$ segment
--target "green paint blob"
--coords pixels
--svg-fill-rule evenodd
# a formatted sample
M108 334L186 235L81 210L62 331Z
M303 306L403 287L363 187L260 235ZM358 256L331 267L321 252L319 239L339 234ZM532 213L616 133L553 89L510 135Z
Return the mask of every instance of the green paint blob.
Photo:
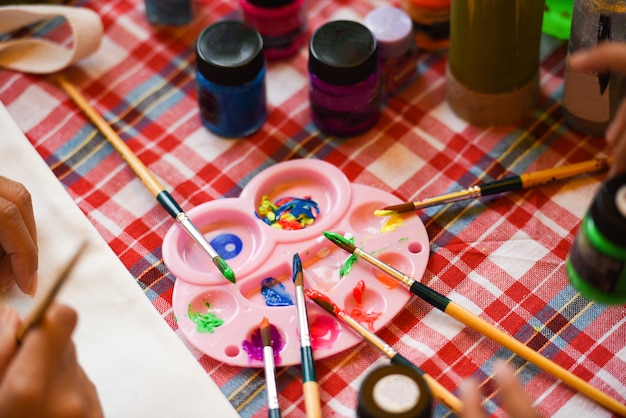
M350 256L345 262L339 271L340 277L343 277L349 273L352 269L354 265L358 260L358 258L353 254L350 255Z
M226 279L233 283L236 283L235 275L234 272L230 266L221 257L217 256L213 260L215 264Z
M189 304L187 314L188 318L193 321L196 325L196 331L200 333L207 333L205 332L213 333L215 330L215 328L221 326L224 322L224 321L211 312L202 313L192 310L191 304ZM208 302L204 304L208 308L210 308L210 304Z

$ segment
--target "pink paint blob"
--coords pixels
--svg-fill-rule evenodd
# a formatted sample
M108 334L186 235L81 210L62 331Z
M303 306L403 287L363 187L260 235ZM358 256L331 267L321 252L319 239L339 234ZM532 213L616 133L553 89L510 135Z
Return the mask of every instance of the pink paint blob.
M335 319L328 315L318 315L315 319L309 326L311 341L311 345L313 349L331 349L338 337L341 331L341 328Z

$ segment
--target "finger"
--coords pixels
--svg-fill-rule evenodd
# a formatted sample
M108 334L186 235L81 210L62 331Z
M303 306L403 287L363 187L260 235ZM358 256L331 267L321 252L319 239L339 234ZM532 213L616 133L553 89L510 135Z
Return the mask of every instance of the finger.
M65 359L65 352L71 345L71 336L77 321L77 315L75 311L65 305L52 304L40 325L34 328L25 336L19 351L7 371L7 377L11 373L11 379L15 379L18 387L23 387L39 380L42 387L53 381L59 366Z
M624 140L623 136L626 134L626 97L621 103L618 108L614 115L612 120L609 125L605 133L606 140L611 146L615 146L619 140ZM621 157L622 159L626 159L626 155L616 156L617 157Z
M21 321L16 311L7 304L2 304L0 307L0 376L3 376L7 366L13 357L17 349L17 345L15 337L21 324Z
M5 254L2 261L4 265L2 273L6 278L8 265L10 265L10 272L17 284L23 292L32 295L36 289L36 273L38 266L36 235L32 234L33 226L28 225L31 220L23 217L22 212L27 210L20 207L27 199L18 193L18 195L11 195L11 200L0 196L0 244Z
M578 71L595 73L596 72L609 72L618 73L626 75L626 43L606 42L590 49L577 51L571 56L570 65Z
M89 378L81 367L82 379L82 385L85 389L86 399L89 411L91 412L90 416L93 418L103 418L104 415L97 390L95 385Z
M27 228L36 245L37 243L37 236L36 225L31 195L24 185L18 182L14 181L0 175L0 194L13 201L18 207Z
M461 385L461 395L463 403L463 418L483 418L487 416L482 406L482 396L478 385L475 379L469 378Z
M499 363L494 366L495 375L500 387L500 392L499 396L505 410L510 414L511 418L539 418L540 416L532 406L532 402L515 377L512 369L504 363Z

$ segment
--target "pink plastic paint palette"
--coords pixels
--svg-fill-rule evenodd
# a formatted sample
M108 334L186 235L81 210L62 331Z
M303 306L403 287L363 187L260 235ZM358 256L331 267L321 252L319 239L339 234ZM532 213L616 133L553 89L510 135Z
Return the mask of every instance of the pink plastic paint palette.
M186 212L219 254L225 259L236 274L237 283L233 284L222 277L210 259L176 223L166 234L163 245L164 262L177 279L174 287L173 307L180 328L187 339L200 351L227 364L245 367L263 367L262 358L255 358L245 346L251 343L264 316L277 330L284 347L276 354L276 364L280 366L300 364L300 350L292 266L293 255L297 252L302 260L305 287L323 292L349 314L354 309L370 318L370 323L362 323L375 331L388 324L404 307L412 295L404 288L362 261L356 262L348 273L341 278L339 272L350 255L323 237L322 231L331 231L353 237L357 246L419 280L424 273L429 255L429 240L423 224L417 215L410 213L389 218L374 216L374 209L403 202L391 194L371 187L350 183L338 168L321 160L301 159L280 163L262 171L245 186L239 198L226 198L205 203ZM307 307L315 360L324 358L354 346L363 340L310 300ZM272 202L283 197L309 197L318 204L319 211L313 223L300 230L280 230L269 225L256 215L264 195ZM284 294L290 295L294 305L267 306L261 283L271 277L282 285ZM203 329L189 316L197 313L219 319L220 325ZM359 304L354 291L361 280L366 284Z

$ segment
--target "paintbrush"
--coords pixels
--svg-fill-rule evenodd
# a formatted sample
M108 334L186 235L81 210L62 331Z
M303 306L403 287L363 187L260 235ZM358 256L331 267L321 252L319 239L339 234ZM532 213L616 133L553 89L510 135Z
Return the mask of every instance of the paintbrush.
M236 281L234 272L226 262L210 244L175 200L156 178L96 110L87 101L77 88L62 75L57 73L56 81L66 92L75 103L97 127L109 142L123 158L149 191L153 194L158 202L182 227L197 244L208 254L223 276L232 283Z
M268 405L268 418L280 418L281 416L279 405L277 388L275 374L275 370L274 357L271 338L271 332L269 320L264 316L260 326L260 332L262 339L265 376L266 380L266 389Z
M86 247L85 242L79 246L77 251L68 263L55 279L48 291L35 307L16 334L16 340L19 347L28 332L39 325L44 318L45 314L63 285L67 280L70 274Z
M425 379L432 393L434 398L446 405L452 411L459 416L462 411L462 403L459 399L433 378L403 356L396 350L375 334L360 324L360 323L338 307L330 298L318 291L306 288L305 292L308 297L333 316L339 319L357 334L388 358L389 358L391 363L410 367Z
M620 404L617 400L602 392L572 373L528 347L509 335L458 305L445 296L428 287L364 251L358 248L347 239L336 233L324 231L323 235L339 247L402 283L409 288L411 292L438 309L523 358L556 377L573 388L609 409L626 417L626 405Z
M295 285L296 309L297 307L300 342L302 371L303 389L305 408L307 418L321 418L321 404L320 400L319 387L316 376L312 351L308 319L305 301L302 263L298 253L295 253L293 257L293 281Z
M575 176L608 169L611 162L612 157L597 159L570 165L527 173L490 182L454 192L448 193L418 201L389 206L374 211L375 216L388 216L453 202L490 195L530 188L536 186L543 185Z

